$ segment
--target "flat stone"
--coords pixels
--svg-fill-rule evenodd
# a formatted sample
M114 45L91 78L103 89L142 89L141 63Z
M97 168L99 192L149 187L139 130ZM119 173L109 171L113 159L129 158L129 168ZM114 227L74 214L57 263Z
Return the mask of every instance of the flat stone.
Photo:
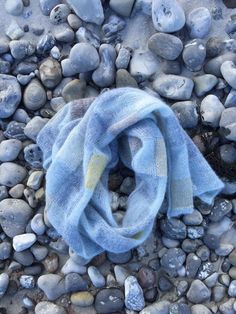
M189 301L193 303L200 304L205 302L210 298L211 294L210 290L206 287L204 283L197 279L192 282L190 287L187 293L187 297Z
M89 292L85 291L81 292L77 292L72 294L70 299L71 299L72 304L76 305L77 306L86 307L92 305L94 301L94 299L93 295Z
M232 61L227 61L223 62L220 68L221 72L223 77L232 88L236 89L236 67L234 62Z
M186 24L191 38L203 38L207 36L210 31L212 22L211 14L207 8L205 7L198 7L194 9L188 14L186 21Z
M203 74L205 75L201 75L193 77L194 85L194 91L198 97L200 97L204 95L208 92L213 89L213 88L218 82L218 81L217 77L211 74Z
M224 111L224 107L222 103L220 101L217 96L213 95L207 95L202 101L200 107L200 111L202 119L202 123L206 125L208 125L212 127L218 127L220 122L222 112Z
M45 301L44 301L37 303L37 304L35 308L35 314L66 314L66 310L63 307L51 302Z
M20 252L24 250L29 248L30 247L35 243L36 239L36 238L35 234L31 233L24 233L26 234L22 234L14 236L13 241L13 248L14 248L16 252Z
M110 288L108 289L103 289L98 292L95 298L95 308L98 313L109 314L113 312L117 312L122 311L122 310L124 306L124 296L122 291L116 288Z
M135 0L110 0L109 4L112 10L118 14L125 17L129 17L131 13Z
M16 139L11 139L7 140L3 140L0 144L0 161L2 162L6 162L15 160L19 154L23 146L21 141L20 141Z
M145 304L142 288L140 286L137 280L134 276L130 276L126 278L125 283L125 305L127 309L135 311L140 311L144 308Z

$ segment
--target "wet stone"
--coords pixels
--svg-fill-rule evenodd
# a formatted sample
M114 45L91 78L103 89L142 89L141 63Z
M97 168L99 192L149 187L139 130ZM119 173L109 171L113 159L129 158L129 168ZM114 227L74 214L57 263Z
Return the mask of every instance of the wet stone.
M185 239L186 237L187 232L185 224L180 220L175 218L171 218L169 219L165 219L161 222L160 227L162 231L169 238L178 240Z
M142 288L140 286L137 280L134 276L130 276L126 278L125 283L125 304L126 308L131 309L129 310L139 311L143 309L145 305Z
M193 9L188 15L186 20L186 24L191 38L203 38L207 36L210 31L211 27L212 21L211 15L209 11L206 7L200 7Z
M29 144L31 145L27 145L24 149L24 157L27 163L28 162L32 167L37 168L41 168L42 166L42 161L43 159L42 152L38 146L37 144Z
M196 304L200 304L207 301L210 297L211 293L209 289L206 287L204 283L197 279L192 282L187 294L187 297L189 301Z
M198 39L194 39L186 44L184 47L183 54L182 53L183 60L187 68L191 71L195 72L200 71L204 63L206 56L206 49L202 41Z
M223 199L219 199L219 198L215 200L215 203L213 207L209 216L210 220L214 222L218 222L219 221L232 210L232 204L229 200Z
M162 267L167 269L168 270L177 270L184 264L186 257L186 255L182 249L178 248L170 248L172 249L168 249L166 253L162 256L161 261L161 263Z
M95 308L98 313L102 313L107 314L114 312L118 312L122 310L124 306L124 296L122 291L118 289L114 288L109 288L111 289L103 289L98 292L95 298Z

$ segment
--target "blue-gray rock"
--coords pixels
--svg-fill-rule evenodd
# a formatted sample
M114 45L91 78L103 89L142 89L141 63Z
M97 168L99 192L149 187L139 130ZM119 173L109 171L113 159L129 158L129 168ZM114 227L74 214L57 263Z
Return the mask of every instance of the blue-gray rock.
M26 87L24 91L23 98L24 105L27 109L32 110L37 110L41 108L45 105L46 101L46 93L42 85L38 79L34 79L30 81L30 82Z
M16 252L20 252L25 250L32 246L35 242L36 241L36 237L34 233L26 233L24 234L20 234L13 237L13 247Z
M30 275L21 275L19 279L20 283L21 286L26 289L33 289L35 286L35 281L34 276Z
M135 50L133 54L132 58L130 62L130 74L135 78L137 82L141 82L147 80L154 74L155 74L159 67L159 64L154 54L150 51L143 51Z
M38 54L42 55L46 54L54 47L55 43L56 42L54 37L52 33L48 33L44 35L40 38L40 39L37 44L36 50Z
M184 264L186 257L186 255L182 249L178 248L171 248L167 250L161 258L161 263L162 267L168 270L178 270Z
M22 140L26 140L27 138L24 133L24 131L25 123L21 123L16 121L13 121L9 122L5 131L4 130L4 135L6 138Z
M7 118L11 116L15 111L21 100L21 88L19 84L14 76L4 74L0 74L0 118Z
M23 10L23 4L22 0L6 0L5 3L5 10L10 14L14 16L18 16L22 14Z
M61 306L51 302L45 301L44 301L37 303L37 304L34 310L35 310L35 314L53 314L51 313L58 314L66 314L66 310Z
M229 298L228 300L220 304L219 309L222 314L234 314L235 312L234 307L235 299L233 298ZM225 1L227 0L223 0Z
M67 20L68 23L72 29L76 31L77 30L82 26L82 22L76 15L71 13L71 14L68 15Z
M6 241L5 241L1 243L0 244L0 260L5 260L9 258L11 253L12 247L10 243Z
M116 68L119 69L127 69L130 61L131 55L130 50L124 47L121 47L121 48L118 53L118 56L117 56L115 64L116 64Z
M19 199L15 199L7 198L9 199L5 199L0 202L0 223L3 230L6 234L8 236L12 238L13 237L20 234L24 233L27 224L32 215L32 210L28 204L24 201Z
M91 281L93 285L97 288L101 288L105 286L105 279L104 277L100 272L95 266L89 266L88 269L88 274Z
M2 60L0 60L0 73L2 74L6 74L10 73L10 70L11 66L10 62Z
M191 214L184 215L183 218L183 222L186 223L184 224L189 226L200 225L202 223L203 219L202 215L199 211L195 209Z
M206 37L209 33L211 28L212 21L211 14L207 8L205 7L198 7L194 9L188 14L186 21L186 24L191 38L202 38Z
M135 1L133 0L110 0L109 4L112 10L118 14L125 17L129 17L132 11L133 6Z
M69 293L79 291L87 291L88 289L88 284L87 282L83 277L76 273L70 273L65 276L65 289L66 293Z
M37 261L41 261L45 259L48 254L48 250L47 247L41 245L35 244L30 248L30 249L32 253Z
M177 37L173 35L169 34L161 33L156 33L149 38L148 43L148 48L155 54L167 60L174 60L178 58L178 57L181 53L183 49L183 45L181 40Z
M59 4L60 4L61 1L59 0L40 0L39 3L40 3L40 7L42 11L43 14L45 15L49 15L52 9Z
M8 196L8 191L6 186L0 186L0 201L7 198Z
M177 60L164 60L163 62L162 60L161 66L162 72L166 74L171 74L180 75L182 71L181 63Z
M203 237L204 233L204 228L201 226L191 226L190 228L190 225L187 229L187 232L188 238L193 239L197 239Z
M32 231L36 233L38 235L43 235L46 229L46 227L43 219L43 215L40 213L39 213L35 215L31 221L31 227Z
M28 250L24 250L26 251L18 252L14 252L13 257L13 259L19 263L24 266L31 266L33 264L34 260L33 254ZM25 273L26 275L26 272Z
M160 95L169 99L180 100L187 100L191 98L192 92L194 85L193 81L190 79L186 77L169 74L169 75L159 75L153 83L153 86L154 90L158 92Z
M33 171L30 175L27 181L27 186L35 190L38 190L40 188L43 177L43 171Z
M99 49L100 61L100 63L98 67L93 73L92 78L94 82L97 86L102 87L102 88L111 86L114 82L115 78L115 67L116 53L115 49L112 45L108 44L102 44Z
M212 127L218 127L219 125L220 120L222 112L224 111L224 107L222 103L220 101L217 96L213 95L207 95L202 101L200 107L200 111L202 119L202 122L204 125L208 125Z
M137 280L134 276L130 276L126 278L125 283L125 305L127 309L135 311L140 311L144 308L145 304L145 302L142 289L139 284Z
M8 187L12 187L19 183L21 183L25 178L27 174L27 173L26 169L19 165L15 163L11 162L5 162L0 165L0 184Z
M3 162L12 161L16 159L23 146L21 141L20 141L16 139L8 139L10 140L5 140L0 143L0 161Z
M223 144L225 145L221 145L219 148L220 157L223 162L230 164L232 164L236 162L236 149L233 144Z
M62 273L65 274L73 273L77 273L82 275L86 273L87 269L85 266L78 264L71 258L69 258L65 264L63 266L61 270Z
M203 241L206 246L210 249L215 250L219 247L220 242L219 237L215 236L217 235L209 234L205 234L203 238Z
M211 292L206 286L203 282L198 279L195 279L191 284L189 289L187 293L187 297L189 301L196 304L200 304L205 302L210 299L211 293Z
M8 274L3 272L3 273L0 274L0 297L2 297L5 293L8 287L9 283L9 278Z
M68 5L64 4L58 4L53 7L50 13L50 21L54 24L56 25L59 24L66 22L67 18L71 11Z
M191 308L191 314L200 314L198 313L205 314L212 314L212 312L205 306L201 304L195 304L197 305L193 305Z
M189 70L194 72L199 71L200 71L204 63L206 56L206 49L201 39L194 39L186 44L183 51L182 56L184 62L186 66Z
M104 19L104 17L103 8L100 0L92 0L88 2L89 1L84 0L80 1L74 0L66 0L69 5L73 10L83 21L88 22L94 23L98 25L101 25Z
M48 58L44 60L43 61L40 65L39 69L40 79L43 85L48 88L51 89L55 87L61 81L62 77L61 68L59 62L52 58Z
M212 297L215 302L219 302L223 300L223 299L226 294L226 287L222 285L217 285L213 287L212 292Z
M7 38L1 37L0 40L0 54L3 54L8 52L9 50L9 40Z
M37 144L29 144L31 145L27 145L24 149L24 155L25 161L27 161L32 167L36 168L40 168L42 167L43 159L43 155L41 150L38 146Z
M161 301L157 301L154 303L144 308L139 314L169 314L170 302L165 300Z
M221 69L221 65L226 61L231 61L236 62L236 54L231 52L227 52L229 53L226 53L217 57L211 59L207 62L205 63L204 68L204 72L210 74L217 76L215 77L220 77L222 76Z
M171 2L167 0L153 0L152 5L152 19L155 29L160 32L172 33L177 31L184 27L185 21L185 14L183 9L180 5L176 0L172 0Z
M61 93L65 103L85 97L86 85L86 81L84 80L74 79L66 84L63 89Z
M236 90L232 88L230 92L227 96L224 104L225 108L234 107L236 107Z
M234 141L236 141L236 107L230 107L232 108L227 108L224 110L223 111L220 119L220 123L219 124L223 131L224 131L224 135L226 139Z
M221 221L223 217L229 213L232 209L232 202L228 200L220 198L217 198L215 201L214 205L211 210L209 217L211 221L216 222Z
M81 27L77 30L76 35L76 37L78 41L78 42L83 43L88 43L92 45L93 46L98 49L100 46L100 40L99 36L88 29L85 28L85 27Z
M24 31L22 29L15 20L12 20L6 28L5 33L11 40L16 40L22 38L24 35Z
M109 288L111 289L103 289L98 292L95 298L95 308L98 313L109 314L115 312L121 312L124 306L124 296L122 291L118 289L114 288Z
M68 59L64 59L61 63L63 75L65 76L69 76L78 73L82 73L94 70L98 67L99 63L99 56L97 51L91 44L87 43L78 43L71 48L70 54ZM77 57L80 56L79 58Z
M104 39L103 39L105 43L119 43L121 40L121 36L120 32L125 28L126 24L125 20L122 18L116 15L110 15L107 23L102 25L102 30L105 35Z
M129 252L120 253L120 254L117 253L107 252L107 256L110 261L115 264L123 264L129 262L129 261L132 257L132 255L131 251L127 251Z
M175 218L171 218L169 219L165 219L161 222L160 226L161 230L165 235L166 236L172 239L178 240L182 240L186 238L187 232L185 224L180 220Z
M134 79L126 69L119 69L116 73L116 86L117 88L122 87L126 87L128 86L136 88L138 87L137 81Z
M200 97L204 95L212 89L218 82L218 81L217 77L211 74L203 74L205 75L201 75L193 77L194 85L194 91L198 97Z
M30 118L28 114L24 109L18 108L15 112L13 116L13 119L18 122L23 123L28 123L30 120Z
M192 101L182 101L184 102L180 102L174 103L171 107L171 108L174 112L179 120L180 123L183 128L193 128L197 126L198 122L198 114L196 108L197 106L195 105L197 104Z
M197 274L199 268L201 264L201 260L198 256L193 253L189 253L186 259L186 274L188 278L195 278L195 277Z
M126 278L130 275L130 272L125 268L119 265L115 265L114 270L115 278L119 285L123 286Z
M44 274L46 275L42 275L38 278L37 283L38 287L44 292L47 297L48 300L55 300L63 294L66 293L65 284L64 280L62 279L64 278L59 275L55 274Z
M221 72L223 77L232 88L236 89L236 67L234 62L232 61L227 61L223 62L220 68Z
M21 39L19 40L12 40L9 45L10 47L11 54L15 59L20 60L21 60L34 54L35 50L35 46L29 41L27 40Z
M75 34L71 27L66 23L65 23L58 25L56 29L55 29L53 33L55 37L55 38L58 42L67 43L72 43L74 40Z
M46 124L49 120L45 118L41 118L40 116L35 116L27 123L24 129L24 132L27 137L36 142L36 140L37 136L40 131Z

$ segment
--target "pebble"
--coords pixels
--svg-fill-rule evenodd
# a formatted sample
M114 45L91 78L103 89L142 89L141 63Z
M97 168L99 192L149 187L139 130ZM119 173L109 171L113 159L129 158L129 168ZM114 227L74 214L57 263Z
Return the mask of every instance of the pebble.
M198 97L202 97L203 96L208 92L213 89L213 88L218 82L218 81L217 77L211 74L203 74L205 75L201 75L193 77L194 85L194 91Z
M59 62L54 59L50 58L46 58L41 64L39 68L39 72L41 81L44 86L50 89L54 88L60 82L62 78L61 68Z
M33 289L35 285L35 280L33 276L29 275L21 275L19 280L22 287L26 289Z
M0 274L0 298L4 295L8 287L9 283L9 278L8 274L3 272L3 273Z
M232 209L232 204L229 200L218 198L215 201L214 205L209 216L210 220L214 222L216 222L221 221L223 217L229 213Z
M160 291L165 292L166 292L171 290L173 286L170 280L165 276L160 276L158 280L158 284Z
M130 67L129 71L132 77L134 77L138 83L142 82L149 79L152 75L156 73L156 72L159 68L159 64L154 54L150 51L143 51L135 50L132 56L130 63Z
M223 77L232 88L236 89L236 74L235 63L232 61L227 61L223 62L220 68L221 72Z
M19 40L12 40L9 45L10 47L11 54L15 59L20 60L21 60L34 54L35 50L35 46L29 41L27 40L21 39Z
M98 25L101 25L104 19L104 17L103 8L100 0L90 0L90 2L79 2L75 0L67 0L67 2L71 8L72 8L76 15L78 15L83 21L88 22L94 23Z
M107 256L110 261L115 264L123 264L128 263L131 258L132 258L132 254L131 251L127 251L127 252L116 254L118 253L107 252Z
M73 273L77 273L82 275L86 273L87 269L85 266L77 264L78 263L74 262L72 258L69 258L65 264L63 266L61 270L62 273L65 274Z
M202 101L200 107L200 111L202 119L202 123L205 125L208 125L212 127L218 127L221 117L222 112L224 111L224 107L222 103L220 101L217 96L213 95L207 95Z
M86 82L85 80L73 79L73 80L67 83L64 87L62 91L62 96L65 102L67 103L74 100L80 99L85 97L86 86Z
M24 105L27 109L32 110L37 110L41 108L45 105L46 101L46 93L42 85L38 79L32 79L28 85L26 87L24 91L23 98Z
M27 173L26 169L19 165L15 163L11 162L5 162L0 165L0 184L8 187L12 187L19 183L21 183L25 178L27 174Z
M111 86L114 82L115 78L115 67L116 53L115 49L112 45L108 44L102 44L99 49L100 61L100 63L98 67L93 73L92 78L94 82L97 86L102 87L102 88Z
M193 38L202 38L206 37L209 33L211 28L212 21L211 14L207 8L205 7L200 7L193 9L188 15L186 21L186 25L189 32L190 37Z
M196 72L201 70L205 60L206 56L206 49L204 45L202 40L198 39L193 39L193 40L187 43L184 47L184 49L182 55L183 60L187 68L191 71Z
M78 30L82 25L82 21L74 14L69 14L67 17L67 21L70 27L74 30Z
M24 250L26 251L18 252L14 252L13 257L13 259L17 261L19 263L24 266L29 266L33 264L34 260L33 254L28 250Z
M142 288L140 286L137 280L134 276L130 276L126 278L125 283L125 305L127 309L136 311L140 311L144 308L145 304Z
M3 54L8 52L9 50L9 43L8 39L2 37L1 39L0 37L0 54Z
M200 314L198 313L205 314L210 314L212 313L206 306L199 304L195 304L197 305L193 305L191 308L191 313L194 314Z
M192 282L189 289L187 293L187 297L189 301L196 304L200 304L205 302L210 298L211 294L210 290L209 290L203 282L198 279L197 279L193 281Z
M229 286L228 291L228 295L231 297L236 297L236 280L232 280Z
M157 301L150 305L149 305L142 310L139 314L157 314L155 313L162 314L169 314L170 302L166 300L161 300L163 301Z
M13 237L13 247L16 252L20 252L24 250L29 248L30 247L35 243L36 239L36 237L34 233L27 233L23 234L17 235Z
M59 5L55 5L50 12L50 21L55 25L63 23L67 21L67 18L71 11L68 5L64 4L57 4Z
M224 110L223 111L220 119L220 123L219 124L221 128L225 130L225 135L224 133L225 138L232 141L236 141L236 129L235 125L236 113L236 107L230 107L232 108L227 108Z
M186 273L187 277L191 278L195 278L196 275L201 264L201 260L198 256L193 253L189 253L186 259Z
M24 157L26 161L27 162L34 168L41 168L42 166L42 158L43 160L42 152L38 146L39 145L33 144L29 144L31 145L27 145L24 149Z
M221 65L226 61L231 61L236 62L236 57L235 53L229 52L211 59L207 62L205 63L204 68L205 73L211 74L217 76L215 77L220 77L222 76L221 69Z
M219 302L223 300L223 299L226 294L226 288L224 286L220 285L217 285L213 287L212 291L212 295L213 299L215 302Z
M5 74L0 74L0 118L7 118L11 116L15 111L19 104L21 100L21 90L20 86L15 77Z
M52 9L60 3L60 0L41 0L39 1L40 7L41 9L43 14L47 16L49 15Z
M125 17L129 17L132 11L135 0L129 0L123 1L125 0L110 0L109 5L113 11L117 13L117 14Z
M125 268L119 265L115 265L114 270L115 278L119 285L123 286L126 278L130 275L130 272Z
M34 244L30 249L34 256L37 261L41 261L47 256L48 252L48 251L47 247L36 244Z
M25 140L27 138L24 133L24 129L25 125L24 123L20 123L15 121L10 121L12 122L9 122L5 131L4 132L4 136L7 138L11 138L21 140Z
M104 277L100 272L95 266L89 266L87 272L88 270L88 274L91 281L93 285L97 288L101 288L105 286L105 279Z
M93 304L94 300L94 299L93 295L89 292L85 291L81 292L77 292L72 294L70 299L72 303L73 304L77 306L86 307L87 307Z
M76 37L78 41L78 42L83 43L88 43L92 45L93 46L98 49L100 47L101 43L100 37L98 36L94 33L88 29L84 28L85 27L80 27L76 33Z
M174 103L171 107L172 111L173 110L177 117L180 123L183 128L193 128L197 126L198 122L198 114L196 108L197 107L195 103L192 101L182 101L184 102L180 102Z
M110 15L110 16L107 23L102 26L102 30L104 34L105 35L104 40L106 43L116 43L120 41L120 31L124 29L126 25L126 23L124 19L116 15Z
M124 296L122 291L116 288L110 288L108 289L103 289L98 292L95 298L95 308L98 313L109 314L115 312L121 312L124 306Z
M44 301L37 303L37 304L35 308L35 314L53 314L51 313L58 314L66 314L66 310L61 306L51 302L45 301Z
M42 275L38 278L37 283L38 287L43 291L48 299L49 300L55 300L63 294L66 293L65 286L63 278L59 275L55 274L44 274L46 275Z
M59 48L56 46L54 46L50 51L50 53L51 57L57 60L60 59L61 55Z
M24 129L24 132L27 137L36 142L36 140L37 136L40 131L45 125L48 121L48 119L39 117L40 116L35 116L27 123Z
M1 243L0 244L0 258L1 262L3 260L5 260L9 258L11 253L12 247L10 243L6 241L5 241Z
M205 234L203 238L203 241L206 246L210 249L214 250L218 248L220 244L219 238L216 236L212 234Z
M65 59L61 61L62 71L64 76L69 76L73 75L77 73L82 73L94 70L98 67L99 63L99 56L97 51L91 44L87 43L79 43L75 45L74 45L71 50L70 52L69 59ZM79 54L80 58L77 58Z
M56 31L55 29L53 33L55 37L55 38L58 42L67 43L72 43L74 40L75 35L73 30L68 26L70 25L63 23L65 24L62 24L58 25Z
M22 0L6 0L5 3L5 10L10 14L14 16L18 16L22 14L23 10L23 5Z
M17 157L22 148L23 145L22 145L21 141L20 141L16 139L10 139L8 140L3 140L0 144L0 161L3 162L14 161Z
M43 55L47 53L54 47L55 43L55 39L52 33L48 33L44 35L40 38L40 39L37 44L36 50L38 54Z
M191 98L192 92L194 85L193 81L190 79L186 77L169 74L170 75L161 75L157 77L153 83L153 87L155 91L157 91L160 95L169 99L183 100L187 100Z
M170 2L167 0L153 0L152 5L152 19L155 29L160 32L168 33L172 33L177 31L181 29L185 24L185 14L183 9L180 5L176 0L174 0Z
M43 215L40 213L37 214L32 218L31 223L31 227L32 231L38 235L43 235L46 229L46 227L43 219Z
M156 284L156 275L155 271L150 268L146 266L144 266L139 269L137 277L140 284L142 288L147 288L149 289L155 286Z
M59 264L59 259L58 255L54 252L53 253L49 253L48 255L43 262L43 264L47 272L52 273L56 272L58 268Z
M27 182L27 186L35 190L38 190L40 187L42 182L43 176L43 171L33 171L30 175Z
M126 86L137 88L138 86L138 85L135 79L131 76L127 70L123 69L119 69L116 73L116 86L117 88L122 87L128 87Z
M224 104L225 108L234 107L236 106L236 90L232 89L231 90L227 96Z
M6 28L5 34L12 40L17 40L23 37L24 35L24 31L22 29L15 20L12 20L11 22Z
M180 220L175 218L172 218L168 219L164 219L161 224L160 227L162 232L168 237L175 240L181 240L185 239L187 234L187 230L185 224Z
M130 50L124 47L121 47L121 48L118 53L118 56L117 56L115 64L117 69L127 69L130 61L131 55L131 54Z
M162 267L168 270L179 270L184 263L186 258L186 255L182 249L178 248L171 248L166 251L166 252L161 258L161 263Z
M148 48L155 54L167 60L174 60L178 58L181 53L183 49L183 44L181 40L177 37L173 35L169 34L161 33L156 33L149 38L148 43Z

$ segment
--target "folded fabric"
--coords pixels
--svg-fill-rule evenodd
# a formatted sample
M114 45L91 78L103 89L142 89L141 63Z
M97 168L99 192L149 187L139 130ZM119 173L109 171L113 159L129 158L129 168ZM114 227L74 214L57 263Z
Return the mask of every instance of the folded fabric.
M141 244L149 235L152 229L156 216L162 205L165 195L168 202L167 217L175 217L193 212L193 197L197 196L209 205L224 186L181 126L171 108L161 100L138 89L132 88L121 88L105 92L95 99L85 99L72 102L64 106L46 125L40 132L37 138L37 142L43 153L44 167L47 171L46 176L46 208L49 221L62 236L71 248L80 256L86 258L91 258L104 251L118 253L125 252ZM112 214L108 185L109 172L116 166L119 160L127 167L134 171L136 188L129 196L126 210L122 223L118 224Z

